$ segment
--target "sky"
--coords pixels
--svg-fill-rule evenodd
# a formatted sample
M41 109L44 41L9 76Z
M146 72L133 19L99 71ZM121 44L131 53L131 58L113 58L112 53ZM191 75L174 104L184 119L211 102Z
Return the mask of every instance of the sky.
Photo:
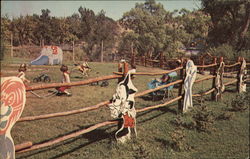
M117 1L119 0L112 0L106 1L104 0L100 1L96 0L92 1L7 1L1 0L1 16L8 15L9 18L18 17L21 15L25 16L26 15L31 15L36 14L40 15L42 9L48 9L52 12L49 15L59 17L70 16L74 13L78 13L78 9L80 6L91 9L97 14L99 12L103 9L106 13L106 17L107 16L115 20L120 19L124 13L135 7L135 3L141 3L146 2L142 0L140 1L123 0ZM163 0L159 1L156 0L157 3L163 4L164 8L169 11L174 11L172 10L178 9L185 8L189 10L198 9L200 6L200 2L197 0Z

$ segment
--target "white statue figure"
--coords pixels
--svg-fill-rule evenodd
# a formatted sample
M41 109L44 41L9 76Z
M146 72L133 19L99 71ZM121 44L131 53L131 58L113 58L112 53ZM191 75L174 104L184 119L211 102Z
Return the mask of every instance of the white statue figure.
M136 87L133 84L131 78L131 73L135 73L135 69L131 69L127 74L123 81L120 82L117 87L116 92L113 96L111 100L111 104L109 104L109 107L111 111L111 117L116 118L121 118L122 116L123 121L122 125L119 129L115 134L115 136L117 140L122 142L123 143L128 139L130 139L131 135L131 128L135 129L134 130L135 135L137 135L136 130L136 116L135 103L134 96L137 91L138 91Z
M194 82L196 78L197 71L197 67L194 64L192 60L188 60L186 66L186 77L184 83L184 91L185 89L184 101L183 112L186 112L187 111L189 107L193 107L192 96L192 87Z
M222 60L222 62L220 62L220 65L217 71L216 72L215 86L217 91L216 96L216 100L217 102L220 97L221 99L221 94L224 92L225 88L224 84L223 83L224 68L225 64Z
M242 63L240 70L239 77L239 93L246 92L246 84L244 80L246 79L247 75L246 62L244 58L241 60L243 60Z

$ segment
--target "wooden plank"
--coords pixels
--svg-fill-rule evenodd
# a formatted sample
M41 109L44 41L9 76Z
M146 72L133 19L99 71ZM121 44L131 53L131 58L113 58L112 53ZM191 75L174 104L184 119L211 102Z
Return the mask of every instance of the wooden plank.
M215 76L213 75L209 75L209 76L195 81L194 83L198 83L203 81L215 78Z
M147 107L145 108L137 109L136 111L137 113L149 110L158 108L163 107L176 101L181 99L182 97L183 96L179 96L175 98L165 102L165 103L152 106Z
M236 66L241 64L242 63L238 62L237 63L229 65L225 65L224 67L228 67L227 68Z
M36 116L30 116L24 117L19 119L18 122L27 121L37 120L41 119L45 119L55 117L65 116L69 115L76 114L89 111L97 109L110 103L108 100L103 102L102 102L98 104L92 106L86 107L79 109L69 111L61 112L53 113L49 114L45 114Z
M111 103L107 100L108 101L105 101L95 105L86 107L79 109L69 111L53 113L49 114L45 114L36 116L30 116L24 117L19 119L18 122L29 121L42 119L46 119L56 117L66 116L69 115L81 113L88 111L94 110L107 105ZM144 90L146 91L141 92L136 94L135 97L139 97L155 91L159 90L163 88L168 87L172 85L177 84L182 82L182 80L178 80L178 81L173 82L166 85L161 86L154 89Z
M165 71L159 72L139 72L133 73L131 74L138 75L147 75L151 76L160 75L166 74L177 71L183 69L183 67L180 67L176 68L172 70ZM121 75L124 73L118 72L112 72L117 75Z
M28 148L32 146L34 144L30 141L26 142L25 142L21 144L15 145L15 151L20 151L20 150Z
M207 95L215 91L215 88L213 88L203 93L194 94L191 96L196 97L201 97L203 95Z
M82 81L73 82L69 83L57 83L45 84L41 84L37 85L29 86L26 87L26 91L29 91L38 90L52 88L67 86L76 86L85 85L99 81L105 80L116 79L121 77L121 75L107 75L109 76L104 76L95 78Z
M199 68L206 68L216 66L218 64L212 63L214 64L204 65L196 65L198 69Z

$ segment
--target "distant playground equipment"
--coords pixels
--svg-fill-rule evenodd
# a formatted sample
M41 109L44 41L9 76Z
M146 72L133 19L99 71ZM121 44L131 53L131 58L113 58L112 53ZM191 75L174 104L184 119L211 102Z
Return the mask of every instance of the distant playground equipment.
M40 75L34 78L33 81L34 83L43 82L47 83L51 82L51 78L46 74L40 74Z
M100 85L102 87L107 87L109 84L109 82L105 80L106 81L102 81ZM89 84L92 86L96 86L99 85L99 81Z
M53 65L62 64L63 58L63 52L61 48L57 46L44 46L41 51L40 53L41 53L39 57L32 61L31 60L31 65Z

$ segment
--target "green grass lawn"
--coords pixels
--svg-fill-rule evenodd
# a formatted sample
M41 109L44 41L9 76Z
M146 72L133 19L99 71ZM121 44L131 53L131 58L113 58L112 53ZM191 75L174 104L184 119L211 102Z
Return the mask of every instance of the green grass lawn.
M117 128L115 125L101 128L53 146L26 153L17 154L16 158L80 158L92 159L111 158L121 158L125 159L136 158L163 159L161 158L182 159L224 159L229 158L244 159L249 157L249 109L242 112L235 112L231 120L215 120L213 124L213 130L210 132L200 132L195 129L190 129L184 128L183 133L185 137L185 143L190 149L179 152L173 149L170 143L172 142L171 133L179 127L172 123L177 118L177 102L162 108L148 111L137 114L137 126L138 138L130 141L125 144L118 144L114 139L114 134ZM70 116L60 117L48 119L17 123L12 130L12 134L15 144L19 144L27 141L31 141L35 144L40 143L74 132L100 122L111 120L109 108L105 107L100 108L100 109ZM72 110L93 105L110 99L115 91L117 80L109 80L109 87L92 86L88 85L71 88L72 97L52 97L40 99L27 92L27 101L22 117ZM229 86L223 96L223 100L219 102L210 101L210 95L205 96L206 102L202 105L205 105L217 116L230 111L227 103L236 97L235 86ZM94 62L89 64L92 69L90 77L79 78L80 74L76 72L71 73L71 81L77 81L105 75L110 75L117 70L117 63L98 63ZM29 66L26 77L31 80L42 72L46 72L52 78L52 82L60 82L61 74L59 70L59 66ZM136 76L133 82L140 92L147 89L147 84L151 79L160 76ZM1 70L5 76L17 75L18 64L13 66L13 62L3 62ZM136 98L136 108L141 108L161 103L161 100L153 101L146 96L141 98ZM194 85L194 94L212 87L211 79ZM146 67L142 67L138 66L137 71L144 72L151 72L158 71L161 69ZM49 90L40 90L35 92L41 95L46 95ZM182 117L187 120L193 114L189 112ZM194 98L195 107L199 107L199 98ZM176 97L178 90L175 88L173 92ZM19 64L21 60L17 59L17 63ZM74 67L68 63L71 69ZM204 76L198 75L198 79Z

